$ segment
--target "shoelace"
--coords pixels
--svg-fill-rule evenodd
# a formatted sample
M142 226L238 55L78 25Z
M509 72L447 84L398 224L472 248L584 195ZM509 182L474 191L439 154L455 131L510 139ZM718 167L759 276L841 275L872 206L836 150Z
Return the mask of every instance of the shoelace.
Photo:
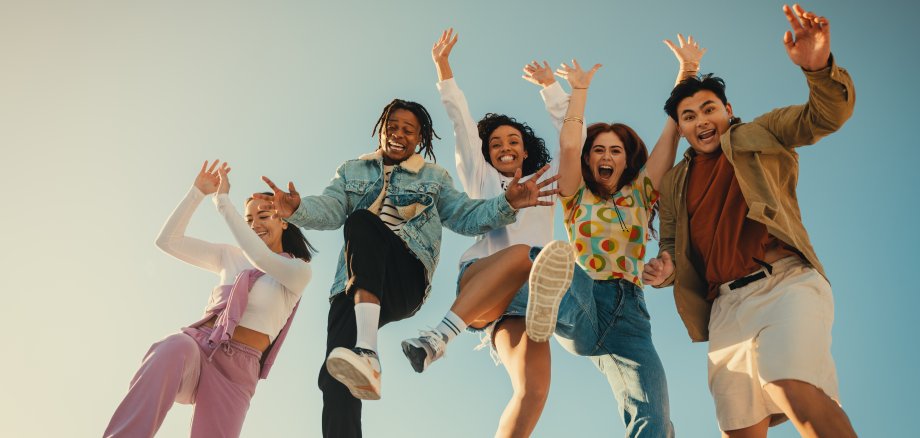
M420 338L435 351L435 355L446 355L443 351L446 345L441 334L435 330L429 328L428 330L419 330Z

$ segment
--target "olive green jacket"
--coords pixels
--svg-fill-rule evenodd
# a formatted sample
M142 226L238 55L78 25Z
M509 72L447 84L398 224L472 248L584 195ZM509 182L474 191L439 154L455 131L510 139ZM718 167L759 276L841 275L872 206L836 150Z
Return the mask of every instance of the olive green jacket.
M841 127L852 114L855 102L853 83L848 73L831 59L829 67L815 72L804 71L809 89L807 104L775 109L748 123L736 123L720 137L721 147L727 159L732 165L741 190L749 208L747 217L765 225L769 233L799 251L816 270L826 277L824 269L816 255L803 224L795 190L798 177L798 156L795 147L813 144ZM682 160L666 173L661 184L660 212L661 250L673 255L675 272L658 287L673 286L676 307L693 342L707 341L711 304L706 298L708 290L703 263L691 248L686 195L689 165L694 152L689 148Z

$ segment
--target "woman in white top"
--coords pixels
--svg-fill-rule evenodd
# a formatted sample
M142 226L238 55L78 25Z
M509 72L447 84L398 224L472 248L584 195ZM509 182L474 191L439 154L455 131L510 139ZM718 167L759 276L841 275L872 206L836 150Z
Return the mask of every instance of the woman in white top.
M527 293L526 282L530 268L529 247L544 246L553 239L553 204L520 210L514 223L478 236L475 243L461 256L458 280L458 297L445 317L433 331L423 331L420 337L403 341L403 350L417 372L422 372L432 362L443 356L446 344L467 327L478 330L487 329L499 358L504 364L515 391L502 416L496 436L528 436L533 429L545 403L549 385L549 346L547 342L534 342L525 335L523 316L526 312ZM530 127L508 116L489 113L477 123L472 118L465 97L454 80L448 57L458 37L450 30L445 30L431 52L438 74L441 99L453 123L456 141L456 162L459 178L464 189L471 198L486 199L502 193L507 182L512 180L516 172L528 177L538 177L537 171L548 166L551 174L557 166L551 159L542 139L535 136ZM544 93L555 92L565 98L565 94L558 85ZM559 112L560 121L565 112L564 103Z
M173 403L195 404L190 437L238 437L258 380L266 378L290 325L303 291L312 276L310 264L313 249L300 231L248 199L244 220L229 200L229 167L216 161L209 167L206 161L189 191L163 227L156 241L158 247L176 258L218 275L221 280L212 291L203 319L152 345L131 383L128 393L116 410L105 432L104 437L153 437ZM239 246L212 243L186 236L185 231L193 213L204 198L212 194L213 201Z

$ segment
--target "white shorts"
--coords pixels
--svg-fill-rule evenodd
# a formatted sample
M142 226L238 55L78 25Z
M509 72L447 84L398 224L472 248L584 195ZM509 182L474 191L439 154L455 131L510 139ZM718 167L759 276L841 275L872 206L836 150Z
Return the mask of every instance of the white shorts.
M720 287L720 294L713 304L709 326L708 378L710 390L714 399L719 427L724 431L750 427L771 415L771 427L788 419L763 388L768 382L787 379L803 381L818 387L834 400L840 400L834 360L831 355L831 331L834 315L834 305L830 285L821 274L797 257L788 257L773 263L773 272L766 277L731 291L726 283Z

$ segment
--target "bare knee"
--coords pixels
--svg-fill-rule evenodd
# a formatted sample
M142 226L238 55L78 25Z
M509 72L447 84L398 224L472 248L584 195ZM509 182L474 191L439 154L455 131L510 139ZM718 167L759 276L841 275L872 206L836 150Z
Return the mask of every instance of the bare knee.
M507 249L508 255L509 269L512 269L517 272L529 273L532 265L532 261L530 258L530 254L531 246L519 244L511 246Z
M519 399L524 403L530 403L543 404L548 399L549 389L549 382L545 382L541 381L537 382L528 382L520 388L515 390L514 397Z

